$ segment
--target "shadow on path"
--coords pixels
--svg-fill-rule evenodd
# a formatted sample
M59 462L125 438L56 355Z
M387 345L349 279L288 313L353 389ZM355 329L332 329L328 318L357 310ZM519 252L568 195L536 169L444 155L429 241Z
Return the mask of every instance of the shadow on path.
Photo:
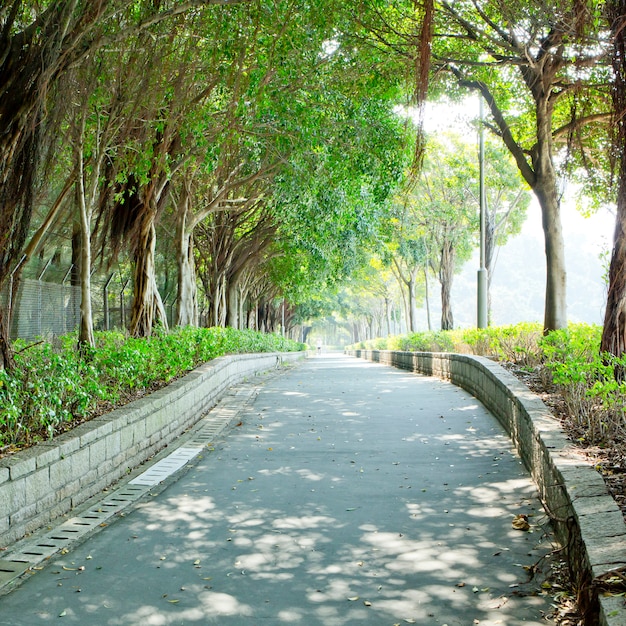
M551 598L541 595L541 573L529 582L529 571L552 549L534 487L499 424L476 399L448 383L335 354L315 356L297 368L265 381L256 400L245 408L240 425L232 428L183 478L68 554L61 556L0 601L0 624L31 625L58 618L62 624L135 625L213 624L330 626L415 624L436 625L545 624ZM520 512L530 516L531 533L512 529L511 519Z

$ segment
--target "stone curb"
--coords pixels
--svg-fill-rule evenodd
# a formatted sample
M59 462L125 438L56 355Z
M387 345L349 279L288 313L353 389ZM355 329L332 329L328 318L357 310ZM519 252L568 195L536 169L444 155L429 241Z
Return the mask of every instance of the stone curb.
M7 546L46 525L80 505L137 467L200 420L218 401L230 387L247 378L275 368L284 362L290 362L303 358L304 352L224 356L205 364L162 389L102 416L85 423L49 442L42 443L0 460L0 546Z
M602 581L626 567L626 525L620 510L608 491L600 474L577 453L544 403L513 376L496 363L484 357L444 353L423 353L365 350L350 350L347 354L418 373L440 377L468 391L481 401L498 419L507 431L536 484L545 507L553 522L557 538L565 548L578 592L579 604L585 615L585 624L598 624L602 626L626 626L626 611L624 596L604 596L599 588Z

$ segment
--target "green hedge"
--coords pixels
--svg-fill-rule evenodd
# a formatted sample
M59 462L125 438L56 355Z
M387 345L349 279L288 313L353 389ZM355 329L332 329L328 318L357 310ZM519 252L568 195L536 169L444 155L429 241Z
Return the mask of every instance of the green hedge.
M246 330L240 331L229 328L200 329L188 327L156 334L148 339L132 339L114 331L96 334L96 346L85 360L76 351L77 336L70 335L59 338L52 344L44 342L31 346L16 341L16 369L12 371L0 370L0 448L24 446L68 429L75 424L163 385L193 369L200 364L226 354L304 350L304 345L278 336Z
M572 424L580 441L601 445L617 440L626 441L626 358L618 359L600 352L601 325L570 324L567 329L552 332L544 336L540 324L523 323L509 326L420 333L363 342L350 347L357 349L366 349L473 353L512 363L517 367L538 373L544 384L554 384L564 398Z

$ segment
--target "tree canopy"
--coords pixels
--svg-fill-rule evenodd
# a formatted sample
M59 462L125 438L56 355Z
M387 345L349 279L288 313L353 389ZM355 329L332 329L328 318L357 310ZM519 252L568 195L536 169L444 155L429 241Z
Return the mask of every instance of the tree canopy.
M10 0L0 10L0 287L12 292L0 309L0 365L11 365L9 333L13 302L21 274L34 256L66 254L71 260L71 281L81 292L80 345L88 349L93 337L92 281L124 266L133 292L128 328L134 336L149 336L157 325L213 324L290 331L322 302L338 298L344 285L387 303L371 305L382 312L390 333L392 310L404 308L408 328L415 328L416 291L433 273L442 285L443 328L453 326L448 292L455 270L475 245L478 199L476 157L458 145L449 151L441 138L428 142L402 111L416 106L418 120L424 99L478 92L488 106L487 126L499 143L487 143L496 167L488 182L489 248L518 231L530 187L542 206L547 266L544 329L562 328L566 321L566 291L560 213L560 180L587 169L595 174L584 179L606 190L611 175L606 123L619 101L610 97L610 46L622 32L589 2L520 2L376 1L350 5L332 0L258 0L118 0L41 2ZM372 268L388 277L374 287ZM387 281L394 273L403 290L391 289ZM389 304L404 293L405 307ZM167 311L165 297L176 301Z

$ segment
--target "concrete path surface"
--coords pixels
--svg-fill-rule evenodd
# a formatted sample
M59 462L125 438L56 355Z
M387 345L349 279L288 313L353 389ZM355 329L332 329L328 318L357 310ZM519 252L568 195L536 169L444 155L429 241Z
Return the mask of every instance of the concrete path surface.
M0 624L13 626L49 623L112 626L220 625L323 626L419 624L430 625L545 624L552 599L540 593L546 554L553 548L544 515L533 486L501 427L476 399L448 383L337 354L325 354L258 383L260 393L242 409L229 430L213 443L182 477L137 503L128 514L52 561L0 600ZM531 531L514 530L511 522L516 514L529 514ZM540 570L531 581L529 572Z

